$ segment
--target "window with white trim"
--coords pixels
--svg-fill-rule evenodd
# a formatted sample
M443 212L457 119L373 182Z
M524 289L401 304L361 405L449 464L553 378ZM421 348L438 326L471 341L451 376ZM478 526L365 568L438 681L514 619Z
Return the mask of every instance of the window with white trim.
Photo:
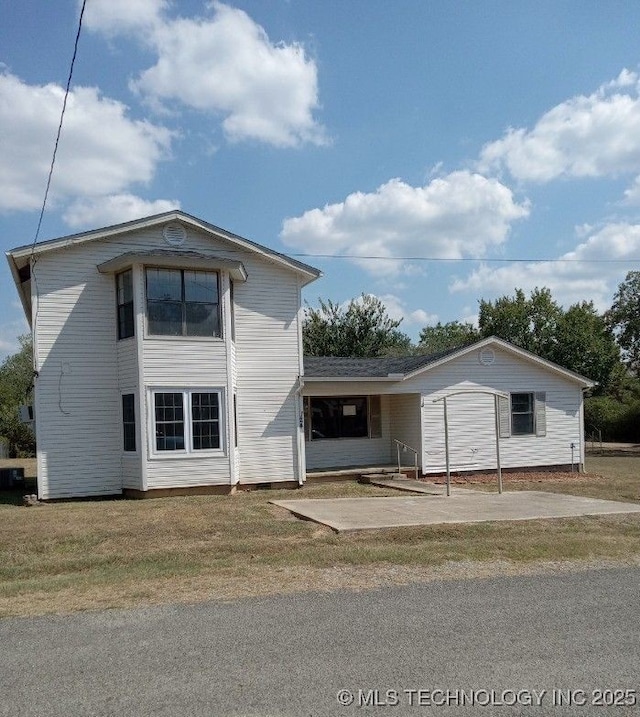
M152 434L154 438L153 451L158 454L166 454L178 452L188 454L222 450L222 399L220 390L156 390L152 391Z
M347 438L378 438L382 436L380 395L371 396L347 396L305 397L304 401L305 427L305 434L306 440L338 439Z
M122 408L123 430L123 450L126 452L136 452L136 433L135 410L135 394L130 393L128 394L122 394Z
M147 317L147 330L150 335L212 337L221 337L219 293L219 277L218 272L181 269L155 268L149 267L145 269Z
M508 399L500 397L498 401L499 417L499 433L501 438L507 438L511 436L523 436L534 435L538 437L546 437L546 392L512 392Z
M129 269L116 275L117 316L118 328L118 340L134 336L134 313L133 290L133 271Z

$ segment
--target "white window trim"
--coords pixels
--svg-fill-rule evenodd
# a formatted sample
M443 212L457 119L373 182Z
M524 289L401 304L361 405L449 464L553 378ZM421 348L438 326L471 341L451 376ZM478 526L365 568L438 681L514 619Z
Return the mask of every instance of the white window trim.
M139 455L141 438L140 433L140 408L136 389L132 389L120 391L121 437L121 452L124 457L135 457ZM134 407L134 415L135 443L136 447L134 451L128 451L124 450L124 418L122 408L122 400L124 395L133 395Z
M148 388L148 408L147 423L149 458L157 460L195 459L210 457L221 457L226 456L226 449L225 392L223 387L198 387L154 386ZM181 393L183 397L183 402L185 421L185 449L160 451L156 450L155 415L155 397L156 393ZM192 426L191 397L192 393L214 393L218 394L219 408L220 444L219 449L197 450L192 448Z
M177 341L200 342L209 343L224 343L225 339L225 331L223 295L222 287L223 273L220 269L193 269L179 265L173 266L160 266L152 264L140 264L143 296L142 295L143 307L142 311L144 328L143 335L144 340ZM202 336L154 334L150 332L149 327L147 295L147 287L146 270L155 268L160 268L177 270L182 271L205 271L218 274L218 310L220 330L220 336Z

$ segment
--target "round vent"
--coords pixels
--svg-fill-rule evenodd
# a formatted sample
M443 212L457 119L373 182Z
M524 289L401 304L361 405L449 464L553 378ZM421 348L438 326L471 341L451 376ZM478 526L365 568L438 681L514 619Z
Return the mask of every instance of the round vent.
M163 231L163 237L168 244L172 246L182 246L186 240L186 231L183 225L173 222L164 226Z
M493 364L495 360L495 352L490 348L484 348L479 353L479 362L483 365L488 366Z

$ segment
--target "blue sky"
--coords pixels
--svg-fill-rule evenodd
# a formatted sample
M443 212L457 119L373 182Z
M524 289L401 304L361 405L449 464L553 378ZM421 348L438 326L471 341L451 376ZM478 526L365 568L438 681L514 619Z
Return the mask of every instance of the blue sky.
M41 240L116 223L175 207L321 268L325 276L307 288L305 298L312 305L321 297L343 302L364 292L379 296L413 338L426 323L476 318L478 301L546 285L564 305L587 298L604 310L627 271L640 268L640 4L634 1L533 2L393 0L247 0L228 4L186 0L88 0L70 97ZM34 239L77 26L79 3L74 0L0 0L0 239L3 251ZM7 265L0 264L0 357L14 350L26 326Z

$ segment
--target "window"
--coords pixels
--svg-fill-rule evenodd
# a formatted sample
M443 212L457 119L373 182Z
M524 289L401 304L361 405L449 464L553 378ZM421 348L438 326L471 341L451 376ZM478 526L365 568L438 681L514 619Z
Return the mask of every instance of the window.
M528 435L534 433L534 393L511 393L511 429L513 435Z
M146 288L148 333L154 335L216 337L221 335L220 329L218 276L217 272L156 268L146 268Z
M186 390L182 391L154 391L153 396L153 434L155 438L154 448L156 452L179 451L189 453L203 451L220 450L222 445L221 434L221 393L217 391L205 391Z
M382 436L381 421L380 396L357 396L353 397L305 397L305 432L307 440L314 440L348 438L376 438Z
M134 314L133 291L133 282L132 269L128 270L116 275L117 310L118 330L118 339L124 339L134 336Z
M136 452L136 434L135 411L135 398L134 394L123 394L122 399L123 440L123 450L126 452Z
M510 398L498 398L499 435L502 439L511 436L521 436L534 435L540 437L546 436L546 392L515 392L510 394Z

